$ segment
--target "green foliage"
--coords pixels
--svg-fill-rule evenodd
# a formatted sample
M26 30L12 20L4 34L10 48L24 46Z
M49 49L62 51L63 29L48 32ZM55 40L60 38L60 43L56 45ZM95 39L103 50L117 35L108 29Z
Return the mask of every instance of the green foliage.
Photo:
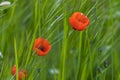
M120 31L120 6L119 8L120 0L9 0L11 3L11 5L6 7L0 7L0 51L3 55L3 58L0 58L0 80L14 80L16 76L12 76L11 71L14 64L16 64L18 69L25 68L28 73L27 80L120 80L120 60L119 55L120 49ZM76 31L72 29L68 21L69 17L76 11L82 12L88 16L90 20L90 24L85 31ZM36 55L32 49L34 40L39 37L46 38L50 42L52 46L51 50L47 55L43 57ZM60 73L56 74L50 73L50 69L58 69ZM5 0L0 0L1 2ZM40 69L40 72L37 70Z

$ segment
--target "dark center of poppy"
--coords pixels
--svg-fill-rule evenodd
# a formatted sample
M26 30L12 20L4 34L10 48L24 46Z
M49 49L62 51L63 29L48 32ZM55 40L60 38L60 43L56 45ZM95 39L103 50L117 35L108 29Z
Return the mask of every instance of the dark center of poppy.
M44 51L44 47L43 46L39 46L38 48L39 50Z
M86 22L85 19L81 18L83 19L78 19L79 22L85 23Z

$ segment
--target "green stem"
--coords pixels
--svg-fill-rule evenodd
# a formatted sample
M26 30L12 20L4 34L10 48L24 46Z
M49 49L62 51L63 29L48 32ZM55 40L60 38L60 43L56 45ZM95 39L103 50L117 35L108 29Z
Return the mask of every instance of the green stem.
M80 32L80 37L79 46L79 50L78 59L78 63L76 75L76 80L78 80L78 77L79 75L78 76L80 67L81 59L81 55L82 43L82 32Z
M16 69L16 80L18 80L18 62L17 53L16 40L15 38L14 40L14 45L15 57Z

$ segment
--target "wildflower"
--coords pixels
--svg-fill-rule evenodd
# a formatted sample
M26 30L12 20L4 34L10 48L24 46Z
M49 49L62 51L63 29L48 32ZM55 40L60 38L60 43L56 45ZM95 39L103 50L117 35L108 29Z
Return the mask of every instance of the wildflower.
M3 58L2 52L0 52L0 57Z
M50 74L59 74L59 70L57 69L49 69Z
M50 43L45 39L41 38L39 38L35 40L33 49L36 53L36 54L40 56L44 56L50 51L51 47Z
M18 80L22 80L26 78L27 76L27 71L24 69L20 69L18 72ZM15 75L16 73L16 65L14 65L12 69L12 75Z
M3 1L5 2L1 2L0 5L1 6L8 6L12 3L8 1Z
M15 75L16 71L16 65L14 65L12 69L12 75Z
M21 80L25 79L27 76L27 71L23 69L21 69L18 73L18 79Z
M73 13L73 15L69 18L69 22L73 29L80 31L85 30L87 26L88 26L90 22L88 18L87 19L87 15L86 17L83 13L77 12Z

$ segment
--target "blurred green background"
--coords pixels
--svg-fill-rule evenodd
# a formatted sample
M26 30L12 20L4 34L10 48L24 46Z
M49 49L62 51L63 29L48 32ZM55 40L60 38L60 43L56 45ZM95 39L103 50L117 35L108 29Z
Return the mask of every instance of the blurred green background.
M28 74L27 80L120 80L120 42L120 0L9 0L11 3L11 5L4 7L0 7L0 51L2 54L4 56L0 58L0 80L14 80L15 78L11 73L12 65L17 64L19 69L23 68L27 70ZM90 20L90 24L86 30L82 31L76 31L72 29L68 21L69 17L76 11L81 12L88 16ZM45 38L52 44L52 48L50 52L45 57L37 56L32 49L34 40L39 37ZM1 2L6 0L0 0Z

